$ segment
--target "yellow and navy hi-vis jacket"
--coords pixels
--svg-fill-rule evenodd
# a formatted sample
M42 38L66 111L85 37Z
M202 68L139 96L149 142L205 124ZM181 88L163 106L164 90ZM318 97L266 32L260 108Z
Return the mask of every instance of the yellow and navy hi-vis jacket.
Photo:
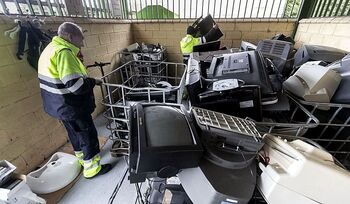
M193 47L200 44L205 43L205 39L204 37L198 38L196 38L191 35L187 34L180 42L180 46L182 54L187 55L191 54L193 51Z
M95 80L87 77L87 71L85 67L81 62L77 56L79 49L69 42L57 36L56 35L44 50L39 58L38 67L38 77L39 77L41 93L43 101L44 109L49 115L62 120L73 120L77 118L82 117L93 112L95 108L95 103L93 93L93 88L95 85Z

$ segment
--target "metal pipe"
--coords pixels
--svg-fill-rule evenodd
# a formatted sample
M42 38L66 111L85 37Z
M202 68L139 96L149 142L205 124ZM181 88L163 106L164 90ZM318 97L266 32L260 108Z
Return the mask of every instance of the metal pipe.
M86 5L86 0L84 0L82 1L85 12L85 14L88 18L89 17L87 3ZM48 1L49 1L50 0L48 0Z
M184 13L184 19L186 19L186 2L185 1L187 0L184 0L183 4L184 6L184 11L183 9Z
M225 19L227 19L227 18L228 4L229 0L227 0L226 3L226 8L225 15Z
M91 12L91 16L93 19L94 15L94 14L91 0L89 0L89 4ZM123 12L123 9L122 10Z
M300 20L301 11L304 5L304 2L306 1L302 0L301 4L300 5L298 10L297 17L295 17L299 20L298 21ZM294 32L293 36L295 36L296 30L294 30Z
M340 8L343 3L343 0L340 0L340 1L337 7L335 14L335 16L338 16L338 13Z
M259 17L259 13L261 4L261 0L259 0L259 3L257 11L257 17L256 15L257 19Z
M180 0L178 0L178 17L181 18L180 13Z
M244 16L242 17L246 18L246 14L248 3L249 0L246 0L245 11L244 12Z
M282 0L280 0L279 3L278 10L276 16L277 19L279 13Z
M109 18L113 18L112 12L111 11L110 4L109 0L106 0L106 3L107 7L106 5L107 13Z
M131 1L131 0L128 1L129 2L129 6L130 6L128 10L128 16L132 16L129 18L127 18L133 20L132 8ZM127 1L127 0L126 0L126 1Z
M234 8L235 0L233 0L232 8L231 19L233 18Z
M27 5L31 15L35 15L35 13L32 6L31 2L28 0L26 0ZM61 11L61 13L62 13L62 12Z
M37 0L37 2L40 12L41 15L45 15L45 14L42 4L40 0ZM16 0L15 1L16 3Z
M272 1L272 4L269 18L271 18L272 13L274 6L275 1Z
M99 0L101 1L101 5L103 10L102 11L104 19L105 18L107 18L107 14L106 3L105 5L106 1L104 0Z
M296 2L296 0L294 0L293 4L289 18L291 18L293 14L294 9Z
M209 10L210 4L210 0L208 0L208 8L207 6L208 15L210 13Z
M188 0L190 1L190 18L192 18L192 0Z
M331 0L328 0L327 3L327 5L323 11L322 17L326 17L327 11L328 11Z
M263 19L265 17L266 7L267 9L268 0L266 0L265 6L263 14Z
M317 13L317 17L320 17L322 15L323 11L324 8L327 1L328 0L322 0L322 7L321 5L318 15Z
M159 21L159 11L158 4L158 0L156 0L156 7L157 17Z
M334 10L336 3L337 5L338 0L335 0L333 3L332 7L329 14L328 15L328 16L332 16L332 14Z
M103 14L100 0L95 0L97 1L96 6L97 4L98 10L97 9L99 17L99 18L103 18Z
M138 19L138 14L137 16L138 12L137 7L137 2L138 1L134 0L135 7L136 17L137 21ZM140 3L142 2L141 0ZM140 10L141 10L141 9L140 8Z
M241 5L241 0L239 0L238 11L237 17L239 18Z
M252 15L254 7L254 2L256 1L253 0L252 5L251 13L250 14L250 18L252 18Z
M0 3L3 9L3 12L6 14L10 14L9 11L9 10L3 0L0 0Z
M49 8L51 14L49 15L55 15L54 11L53 10L52 5L50 1L51 0L48 0L46 1Z
M346 0L346 1L342 10L341 15L342 17L345 13L345 11L347 6L349 2L349 0Z
M16 6L17 10L20 15L23 15L23 13L19 5L18 1L15 0L14 2Z
M214 0L213 14L213 18L215 18L215 14L216 6L216 0Z
M153 10L153 0L151 0L151 8L150 6L151 10L150 8L151 15L149 15L152 20L153 18L153 13L154 15Z

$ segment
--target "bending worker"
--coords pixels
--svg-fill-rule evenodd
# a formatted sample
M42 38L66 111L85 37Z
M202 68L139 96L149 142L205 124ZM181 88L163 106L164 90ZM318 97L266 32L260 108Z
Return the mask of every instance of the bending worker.
M220 30L217 25L218 24L214 24L213 28L207 33L204 36L200 37L195 37L197 32L197 31L193 26L189 26L187 29L187 35L180 42L181 51L183 55L183 63L187 64L190 55L193 51L193 47L200 44L217 40L222 36L222 34Z
M100 165L100 153L97 131L94 125L91 114L96 107L93 92L94 85L101 85L102 80L87 77L87 71L85 67L77 56L83 44L83 34L82 30L78 25L69 22L65 22L58 27L58 36L55 36L42 53L39 59L38 68L38 74L44 109L49 115L62 121L66 129L75 153L84 169L83 174L85 178L91 178L108 172L111 168L110 164Z

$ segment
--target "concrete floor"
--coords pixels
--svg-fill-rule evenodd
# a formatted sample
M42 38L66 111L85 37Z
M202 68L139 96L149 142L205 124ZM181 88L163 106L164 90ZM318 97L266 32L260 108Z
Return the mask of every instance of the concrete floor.
M123 176L127 168L126 161L122 158L117 158L111 157L109 151L112 145L112 141L109 139L101 151L102 164L106 163L110 163L113 165L113 169L109 172L104 175L98 176L90 180L86 179L82 176L79 179L69 191L64 196L59 203L62 204L71 204L92 203L101 204L99 203L107 204L116 186L119 182ZM130 184L128 178L127 174L123 183L117 195L112 203L117 204L126 204L135 203L136 193L135 186ZM99 136L108 136L111 132L105 128L106 120L101 114L94 120Z

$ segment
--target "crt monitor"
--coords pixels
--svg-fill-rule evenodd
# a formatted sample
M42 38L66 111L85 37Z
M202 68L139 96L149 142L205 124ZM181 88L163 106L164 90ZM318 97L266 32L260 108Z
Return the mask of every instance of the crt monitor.
M146 177L149 178L154 176L164 178L174 176L180 169L198 166L198 162L202 155L202 148L191 119L182 105L155 103L139 103L131 107L130 116L130 149L129 162L130 182L132 183L144 181Z

